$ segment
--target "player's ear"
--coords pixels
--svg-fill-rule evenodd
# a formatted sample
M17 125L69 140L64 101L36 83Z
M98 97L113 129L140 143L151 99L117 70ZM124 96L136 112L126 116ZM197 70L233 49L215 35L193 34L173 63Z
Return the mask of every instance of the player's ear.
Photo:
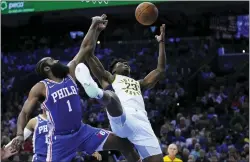
M50 71L50 67L49 66L45 66L44 69L45 73L46 72Z

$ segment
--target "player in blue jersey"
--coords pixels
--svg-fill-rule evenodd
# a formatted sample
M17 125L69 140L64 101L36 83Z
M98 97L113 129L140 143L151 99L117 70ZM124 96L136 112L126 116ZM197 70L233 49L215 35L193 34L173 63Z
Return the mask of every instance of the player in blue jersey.
M77 151L84 151L91 155L96 151L105 150L119 150L126 157L128 161L133 162L138 161L139 157L133 148L132 144L127 139L123 139L108 131L90 126L81 122L82 118L82 111L80 97L78 94L78 89L76 84L75 69L78 64L84 61L89 53L93 53L96 46L95 33L104 29L107 24L106 15L102 15L101 17L93 17L91 26L82 43L79 52L67 66L52 58L48 57L44 58L37 63L36 68L37 73L46 78L34 85L29 94L18 117L17 128L17 134L12 143L12 147L17 150L20 149L24 140L23 133L24 128L28 121L30 115L36 106L37 102L42 102L45 108L47 117L47 123L49 131L48 134L47 155L46 160L47 162L70 161L75 157ZM118 109L122 109L120 104L117 103L113 105L117 109L110 108L109 110L111 115L114 109L116 114ZM121 116L122 112L118 112L117 116Z
M42 162L46 161L47 151L48 136L47 136L49 129L48 131L47 123L46 114L44 110L43 109L43 113L31 119L30 119L28 123L24 129L24 140L28 139L33 132L33 152L34 154L32 162L33 161L38 162ZM12 141L7 145L7 146L12 143Z
M46 161L47 151L48 136L46 135L48 134L47 119L46 113L43 109L43 113L35 117L30 120L29 121L24 130L24 140L28 139L32 133L33 135L33 140L32 138L33 144L33 153L34 153L32 161L35 162L44 162ZM97 152L91 155L95 157L98 159L100 159L100 154ZM10 143L6 145L7 147L11 144L12 140Z
M48 135L47 137L48 131L46 115L45 110L44 113L39 115L38 116L31 119L26 126L24 130L24 140L26 140L33 132L33 153L34 153L32 162L33 161L38 162L46 161L47 151Z

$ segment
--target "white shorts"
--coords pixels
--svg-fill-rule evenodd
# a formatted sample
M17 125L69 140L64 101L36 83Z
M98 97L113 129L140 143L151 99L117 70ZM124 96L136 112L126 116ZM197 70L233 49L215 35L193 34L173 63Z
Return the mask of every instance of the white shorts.
M147 117L144 113L138 111L136 114L129 114L123 113L121 116L117 117L111 117L108 113L108 116L112 130L115 134L122 138L127 138L134 144L140 155L142 159L144 159L150 156L161 154L162 154L162 151L157 138L155 135L150 123Z

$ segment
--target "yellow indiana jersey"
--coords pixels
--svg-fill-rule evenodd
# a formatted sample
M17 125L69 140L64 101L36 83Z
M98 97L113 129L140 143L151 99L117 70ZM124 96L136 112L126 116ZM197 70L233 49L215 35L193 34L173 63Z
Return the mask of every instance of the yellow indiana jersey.
M164 162L183 162L181 159L177 158L176 158L172 160L167 156L166 156L163 158Z

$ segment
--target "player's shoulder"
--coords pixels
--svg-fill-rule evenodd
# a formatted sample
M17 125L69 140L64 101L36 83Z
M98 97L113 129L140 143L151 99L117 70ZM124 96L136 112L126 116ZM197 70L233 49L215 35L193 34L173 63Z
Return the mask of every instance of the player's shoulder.
M31 91L32 90L41 90L45 89L45 84L47 84L43 81L41 81L37 83L32 87Z
M38 116L37 116L33 117L33 118L28 121L35 124L36 124L37 120L38 120Z
M31 88L29 96L32 97L30 96L35 97L41 97L46 95L46 90L45 83L39 82L37 83Z
M30 130L35 128L35 127L37 123L37 116L33 118L29 120L29 121L26 126L26 128L30 129Z
M121 75L115 74L114 76L114 80L119 79L123 79L136 80L130 76Z

